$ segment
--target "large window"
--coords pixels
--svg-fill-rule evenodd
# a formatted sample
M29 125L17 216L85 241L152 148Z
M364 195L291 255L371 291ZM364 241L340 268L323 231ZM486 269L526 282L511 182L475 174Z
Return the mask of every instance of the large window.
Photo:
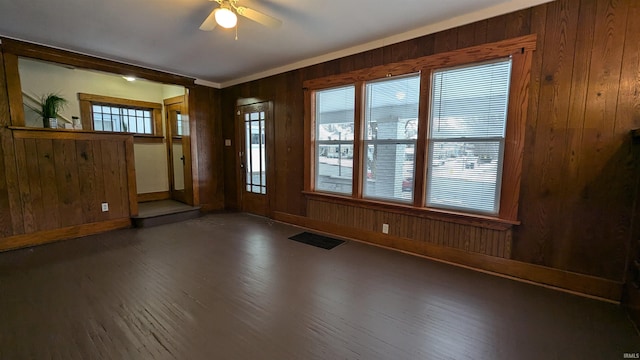
M441 214L481 216L516 222L531 54L535 47L535 36L528 36L378 67L325 78L305 81L305 88L309 90L308 107L311 146L308 150L309 171L315 175L308 178L305 190L311 194L342 195L339 201L357 200L362 202L396 204L403 209L437 210Z

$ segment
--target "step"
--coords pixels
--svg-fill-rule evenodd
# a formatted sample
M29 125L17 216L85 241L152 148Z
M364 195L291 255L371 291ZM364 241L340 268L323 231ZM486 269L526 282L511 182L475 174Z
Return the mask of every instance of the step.
M150 227L173 223L195 218L200 217L200 207L196 205L196 207L169 200L158 201L160 202L140 203L139 206L139 214L136 216L132 216L133 225L136 227Z

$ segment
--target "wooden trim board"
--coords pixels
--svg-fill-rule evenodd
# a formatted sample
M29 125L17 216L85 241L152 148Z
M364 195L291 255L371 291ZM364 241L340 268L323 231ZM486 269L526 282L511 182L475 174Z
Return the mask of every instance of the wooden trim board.
M615 303L619 303L622 295L622 283L602 278L542 266L508 259L472 253L457 249L439 246L428 243L388 235L371 231L332 224L296 215L279 212L272 212L275 220L366 243L431 259L438 261L516 280L530 283L596 299Z
M168 191L163 191L159 192L145 193L137 194L137 200L139 203L142 202L146 202L163 200L170 199L170 192Z
M118 219L110 220L102 222L85 224L72 226L50 230L41 231L25 234L12 236L0 239L0 251L10 250L25 247L43 244L56 241L86 236L100 233L112 230L131 227L131 219L127 217Z

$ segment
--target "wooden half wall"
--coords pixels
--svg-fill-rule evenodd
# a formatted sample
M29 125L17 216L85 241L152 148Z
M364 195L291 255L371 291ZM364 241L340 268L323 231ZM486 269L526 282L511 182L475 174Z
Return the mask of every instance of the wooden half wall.
M0 239L0 250L4 250L44 243L65 238L80 236L117 228L131 226L130 217L137 214L137 206L133 149L133 136L129 134L99 134L91 132L11 127L3 136L9 136L6 142L14 144L6 149L15 160L15 166L5 168L5 174L10 180L8 190L13 196L9 205L12 231ZM108 211L102 211L102 203L108 203Z
M75 237L131 226L130 216L137 215L137 202L132 134L25 128L18 62L20 56L117 74L132 74L145 79L162 83L182 85L189 89L188 117L191 143L190 150L184 155L192 157L193 202L202 206L204 211L221 210L224 206L224 184L222 180L222 133L219 115L219 90L196 85L192 79L39 45L3 38L0 47L0 250L32 245L55 240ZM162 192L141 197L145 200L167 197ZM100 205L104 202L109 203L109 212L103 212Z

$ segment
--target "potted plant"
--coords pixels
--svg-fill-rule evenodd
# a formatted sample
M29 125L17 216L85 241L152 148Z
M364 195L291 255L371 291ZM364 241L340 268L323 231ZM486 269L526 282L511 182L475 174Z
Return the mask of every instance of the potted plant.
M44 95L41 99L41 114L43 118L43 124L45 128L57 128L57 120L58 112L62 110L68 101L57 94L51 93L50 94Z

